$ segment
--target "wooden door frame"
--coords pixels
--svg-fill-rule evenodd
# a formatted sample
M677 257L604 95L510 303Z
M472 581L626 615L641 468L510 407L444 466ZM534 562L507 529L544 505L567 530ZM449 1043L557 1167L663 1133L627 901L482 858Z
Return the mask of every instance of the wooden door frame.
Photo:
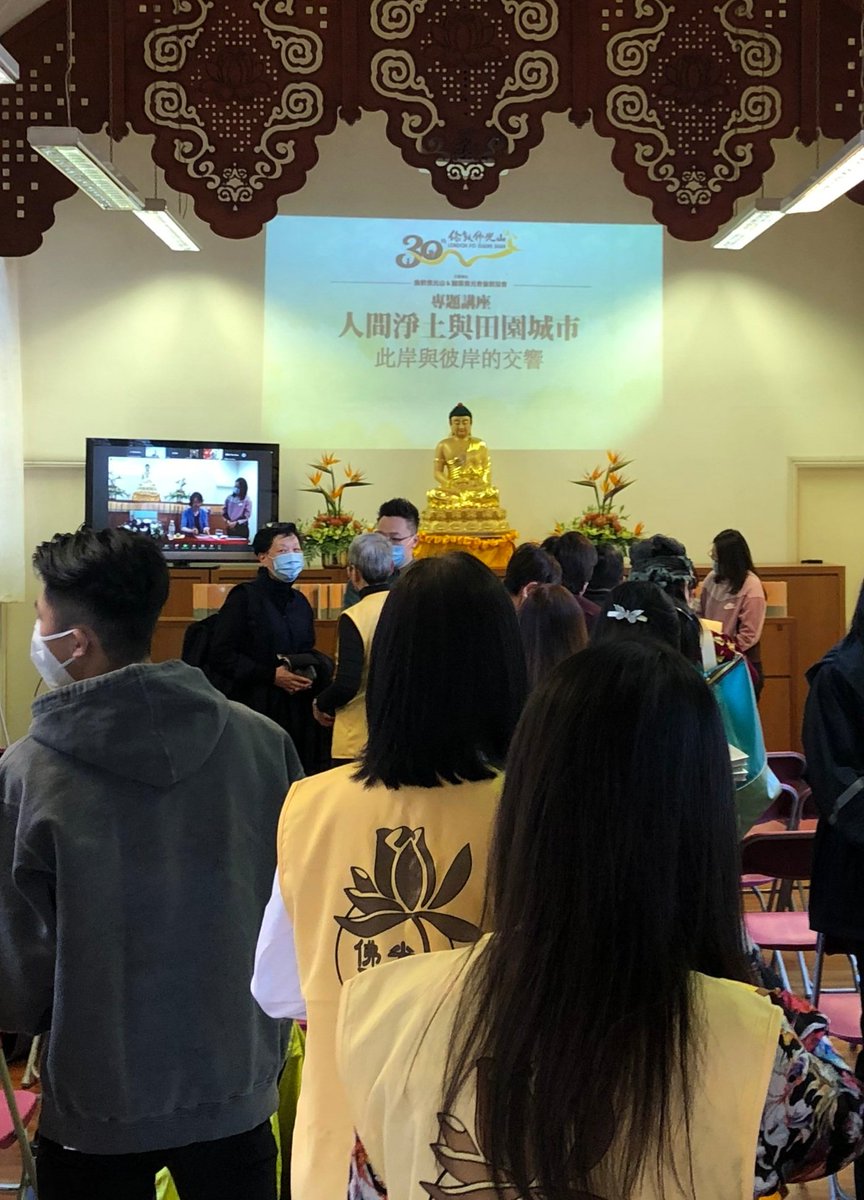
M788 521L787 532L787 543L790 549L790 562L800 563L799 526L799 495L800 473L807 470L820 469L864 469L864 457L860 456L808 457L790 457Z

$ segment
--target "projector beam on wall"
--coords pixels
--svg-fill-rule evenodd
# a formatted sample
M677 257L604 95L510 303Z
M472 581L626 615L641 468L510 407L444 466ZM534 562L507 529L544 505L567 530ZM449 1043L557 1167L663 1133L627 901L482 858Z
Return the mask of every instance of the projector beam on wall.
M136 210L134 215L151 229L173 251L199 251L200 248L183 226L168 210L165 200L156 198L147 198L142 208Z
M20 74L19 64L5 48L0 43L0 85L9 85L14 84L18 81Z
M28 142L44 158L74 183L83 192L104 210L135 211L142 207L143 202L132 184L119 173L85 142L81 132L75 127L32 126L27 129Z
M786 213L795 213L819 211L864 180L864 130L845 144L835 156L784 201Z
M714 249L737 250L741 249L779 221L785 214L782 200L760 198L755 201L753 206L731 222L712 244Z

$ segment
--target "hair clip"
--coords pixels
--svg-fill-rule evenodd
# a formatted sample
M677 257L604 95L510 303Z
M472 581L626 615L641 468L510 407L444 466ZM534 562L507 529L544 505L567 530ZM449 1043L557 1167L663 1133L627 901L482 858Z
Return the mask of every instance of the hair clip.
M624 620L631 624L638 623L647 623L648 619L643 610L628 610L620 605L616 604L606 613L607 617L617 620Z

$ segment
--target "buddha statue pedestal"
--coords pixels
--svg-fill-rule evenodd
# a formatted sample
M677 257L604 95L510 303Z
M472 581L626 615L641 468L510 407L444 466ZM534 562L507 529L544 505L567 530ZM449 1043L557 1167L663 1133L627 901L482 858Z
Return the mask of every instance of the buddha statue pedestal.
M427 493L427 505L423 512L415 557L426 557L462 550L473 554L494 569L503 569L514 551L517 535L510 525L505 511L500 505L499 491L491 485L491 463L485 442L473 436L471 412L459 404L450 414L451 434L436 446L434 473L438 486Z

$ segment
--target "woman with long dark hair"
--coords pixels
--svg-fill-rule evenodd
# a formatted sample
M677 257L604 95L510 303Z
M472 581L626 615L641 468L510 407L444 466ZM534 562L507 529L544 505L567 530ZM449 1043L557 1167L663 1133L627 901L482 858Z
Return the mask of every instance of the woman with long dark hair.
M518 610L518 617L528 674L529 687L533 689L546 679L559 662L585 648L588 638L584 616L575 598L564 586L553 584L537 584L526 593Z
M736 529L727 529L720 532L713 541L711 555L714 566L704 581L700 597L700 606L703 617L722 623L722 633L736 641L739 650L746 655L753 669L756 695L760 695L763 685L760 643L767 605L763 586L755 569L749 547L743 535Z
M592 647L562 663L529 702L514 739L495 830L489 873L489 903L496 931L471 949L403 963L349 983L342 993L340 1053L359 1135L394 1199L426 1192L439 1199L471 1193L472 1200L617 1200L685 1196L708 1200L771 1194L781 1182L823 1174L861 1150L862 1093L852 1074L808 1054L776 1003L750 985L743 947L735 815L727 749L719 714L705 682L675 649L647 639Z
M383 605L373 640L366 691L368 740L358 762L301 781L287 796L279 826L277 883L260 934L252 990L266 1012L275 1017L308 1017L309 1031L292 1158L293 1200L330 1200L343 1196L354 1135L352 1119L335 1064L336 1015L341 982L390 962L471 943L481 935L488 846L502 783L501 771L526 694L525 668L514 605L493 572L466 552L417 561L397 582Z
M248 495L248 484L245 478L237 477L231 494L227 498L223 508L223 517L229 536L237 538L242 537L249 539L250 531L249 523L252 512L252 502Z

